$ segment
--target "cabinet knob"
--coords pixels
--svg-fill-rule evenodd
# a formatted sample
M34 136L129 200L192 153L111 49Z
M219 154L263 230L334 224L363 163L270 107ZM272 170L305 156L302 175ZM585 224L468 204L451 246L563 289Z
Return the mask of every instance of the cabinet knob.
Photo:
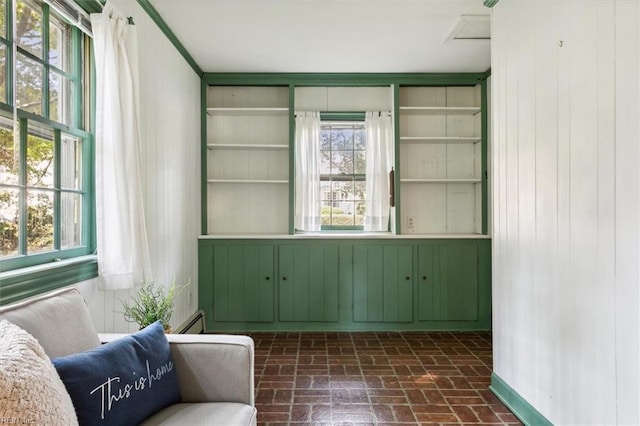
M423 276L422 279L426 281L427 280L427 276Z
M408 282L410 280L410 276L406 276L405 278Z
M266 275L265 280L269 281L267 280L270 280L270 278L271 277L267 276Z
M286 281L287 279L286 275L285 277L284 275L282 278L283 281Z

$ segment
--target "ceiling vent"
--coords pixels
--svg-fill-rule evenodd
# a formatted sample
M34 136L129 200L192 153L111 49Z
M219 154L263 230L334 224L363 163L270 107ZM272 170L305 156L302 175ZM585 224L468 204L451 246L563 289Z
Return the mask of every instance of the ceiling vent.
M442 42L445 43L452 41L470 41L468 40L481 41L490 40L491 31L490 28L490 15L461 15L447 36Z

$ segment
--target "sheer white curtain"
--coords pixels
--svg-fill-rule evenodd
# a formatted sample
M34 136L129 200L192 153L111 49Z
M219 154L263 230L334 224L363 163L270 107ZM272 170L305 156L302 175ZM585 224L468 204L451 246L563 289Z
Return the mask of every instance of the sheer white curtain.
M320 175L319 170L319 155L321 123L320 112L296 112L295 117L295 204L294 226L297 231L320 231L321 227Z
M373 232L380 231L387 231L389 227L390 208L389 201L390 187L389 174L393 167L394 151L393 146L393 125L390 112L367 112L365 118L366 146L366 213L364 221L364 230Z
M139 123L139 94L136 32L134 25L128 25L127 18L114 8L108 0L101 13L91 15L95 53L96 73L96 204L98 264L101 288L107 290L131 288L135 284L152 279L144 213L139 153L140 134Z

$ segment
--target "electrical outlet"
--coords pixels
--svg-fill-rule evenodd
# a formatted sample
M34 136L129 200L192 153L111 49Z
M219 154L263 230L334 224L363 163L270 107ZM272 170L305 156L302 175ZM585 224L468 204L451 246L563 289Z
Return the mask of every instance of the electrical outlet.
M414 217L412 216L407 216L407 228L412 229L414 228Z

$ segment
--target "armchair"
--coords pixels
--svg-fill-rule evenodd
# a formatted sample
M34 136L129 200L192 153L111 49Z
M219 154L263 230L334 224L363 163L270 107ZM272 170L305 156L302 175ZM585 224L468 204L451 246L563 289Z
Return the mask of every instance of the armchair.
M256 413L254 397L254 348L252 339L247 336L215 335L171 335L167 335L182 397L181 402L167 407L146 420L145 425L203 424L256 425ZM0 320L5 319L25 330L36 338L50 358L61 357L93 348L123 336L123 334L96 334L86 303L76 288L70 288L0 308Z

